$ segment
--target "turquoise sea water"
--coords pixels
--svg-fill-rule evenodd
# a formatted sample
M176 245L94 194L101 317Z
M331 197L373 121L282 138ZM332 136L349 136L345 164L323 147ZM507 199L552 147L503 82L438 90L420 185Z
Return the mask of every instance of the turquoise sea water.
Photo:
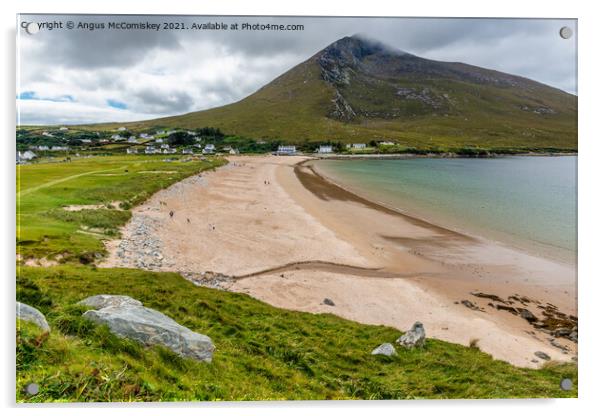
M425 158L394 160L321 160L316 162L317 169L342 185L359 194L407 213L450 228L493 239L537 253L560 257L564 260L574 262L577 248L577 156L542 157L518 156L486 159L442 158L431 159Z

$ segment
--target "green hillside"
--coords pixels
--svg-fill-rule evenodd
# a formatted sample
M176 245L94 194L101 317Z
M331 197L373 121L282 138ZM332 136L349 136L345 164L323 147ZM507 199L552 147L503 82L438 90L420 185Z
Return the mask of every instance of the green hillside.
M43 162L18 166L17 300L35 307L45 314L52 330L48 336L23 321L17 321L16 362L17 402L80 401L121 401L337 399L472 398L528 397L576 397L578 388L564 392L559 386L561 378L570 377L577 385L577 367L574 363L561 365L551 363L538 370L516 368L474 348L428 339L425 348L412 351L399 350L399 356L392 358L371 356L372 349L384 342L394 342L401 332L390 327L359 324L327 314L309 314L275 308L246 295L195 286L178 274L129 269L100 268L95 265L107 253L102 242L118 236L120 226L130 218L132 207L143 202L154 192L186 177L222 165L222 159L192 160L183 157L173 160L158 156L111 156L75 159L70 162ZM163 348L145 348L112 335L105 326L97 326L81 318L85 308L75 304L89 295L104 294L129 295L162 312L189 328L210 336L217 347L211 364L182 358ZM40 393L32 397L24 393L25 386L32 381L39 385ZM66 211L61 208L74 204L96 204L80 211ZM44 267L27 267L26 262L43 258L50 263Z
M218 127L227 133L260 139L278 139L294 143L306 141L335 140L346 142L367 142L371 140L392 140L403 146L422 148L476 146L486 148L515 147L537 149L551 148L569 150L577 150L577 97L562 91L528 79L460 63L438 62L393 50L383 45L356 37L347 37L334 43L241 101L217 108L148 121L124 124L133 130L160 127L196 128L206 126ZM105 124L104 128L114 128L117 124Z

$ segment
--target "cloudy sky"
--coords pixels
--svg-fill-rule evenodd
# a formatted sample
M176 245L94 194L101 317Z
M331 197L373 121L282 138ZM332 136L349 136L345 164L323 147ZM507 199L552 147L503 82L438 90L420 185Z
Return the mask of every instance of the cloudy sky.
M141 120L211 108L240 100L281 74L341 37L361 34L418 56L445 61L458 61L527 77L576 94L576 35L566 41L559 36L559 29L566 25L576 31L576 22L572 20L351 18L253 17L105 16L21 15L19 26L28 22L62 22L63 27L50 30L43 25L37 35L28 34L22 26L18 31L17 105L19 124L71 124L96 122ZM239 23L239 30L184 30L108 29L109 22L154 23L179 23L187 27L210 22ZM260 31L240 30L243 23L301 24L305 29L294 31ZM77 29L79 22L105 25L105 29ZM67 29L67 21L75 22L75 29Z

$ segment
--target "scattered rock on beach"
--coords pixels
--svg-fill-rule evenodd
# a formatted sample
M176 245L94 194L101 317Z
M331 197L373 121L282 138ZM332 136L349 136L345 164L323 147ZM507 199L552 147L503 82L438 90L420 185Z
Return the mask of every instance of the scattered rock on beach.
M323 304L330 306L335 306L335 305L334 301L330 300L332 299L326 298L323 300Z
M507 302L498 296L493 294L489 294L481 292L470 292L471 295L477 297L489 299L498 302L502 303L506 303Z
M30 322L36 325L41 329L49 332L50 328L48 324L44 315L37 309L26 304L20 302L16 302L16 318L19 319Z
M98 324L106 324L112 333L120 337L134 340L146 346L161 345L184 357L192 358L200 361L211 362L214 349L214 345L209 337L192 331L160 312L143 306L138 300L125 296L99 295L85 299L79 303L99 306L99 308L86 311L82 316Z
M383 343L372 351L371 354L374 355L379 355L392 356L397 355L397 353L394 347L391 343Z
M116 251L118 265L124 267L134 267L149 270L157 270L166 264L162 254L162 243L156 236L156 231L162 227L161 223L157 220L145 215L134 216L131 221L127 226L129 231L122 239Z
M556 348L560 349L563 353L568 353L569 349L569 348L557 342L555 338L550 338L549 340L550 344Z
M470 309L478 311L481 311L482 309L472 302L468 300L462 300L461 303L462 304Z
M219 273L208 271L199 273L187 272L182 272L180 273L182 276L196 285L220 290L224 290L228 291L230 287L235 280L235 277Z
M415 322L411 329L397 339L396 343L406 348L420 347L424 346L425 340L425 330L423 324L420 322Z
M548 361L552 358L547 354L544 352L540 351L536 351L534 354L534 355L543 360Z
M531 323L538 321L538 319L533 313L526 309L519 309L520 315L521 317Z

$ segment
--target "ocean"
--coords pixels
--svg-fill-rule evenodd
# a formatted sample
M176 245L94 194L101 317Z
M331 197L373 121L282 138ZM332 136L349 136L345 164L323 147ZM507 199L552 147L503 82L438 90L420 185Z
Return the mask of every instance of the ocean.
M394 160L320 160L315 162L318 170L339 184L360 195L400 211L455 230L491 239L538 254L572 263L576 263L577 243L577 156L515 156L495 158L420 158Z

